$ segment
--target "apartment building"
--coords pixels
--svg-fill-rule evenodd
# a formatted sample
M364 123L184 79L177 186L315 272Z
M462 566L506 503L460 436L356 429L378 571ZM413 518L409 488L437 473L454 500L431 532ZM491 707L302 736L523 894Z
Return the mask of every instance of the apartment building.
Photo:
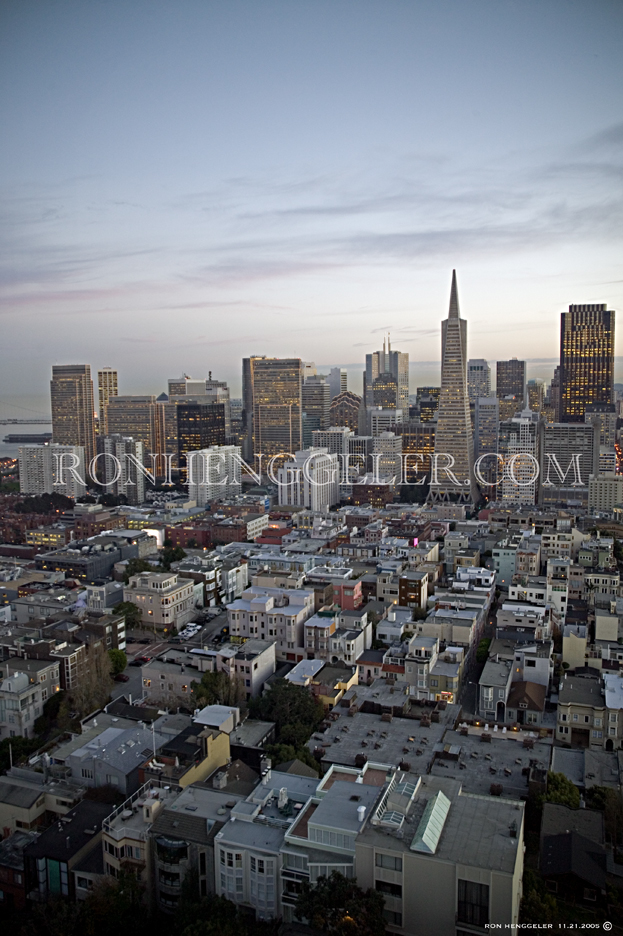
M277 660L294 661L298 658L303 658L304 636L304 622L314 614L314 593L311 589L265 588L253 585L244 591L241 597L228 605L228 621L231 638L244 639L251 637L276 641Z
M180 578L179 574L167 573L145 572L131 577L128 584L124 589L124 601L134 603L142 612L142 623L153 629L162 630L180 629L195 616L194 584L191 580Z
M0 740L20 736L29 738L35 735L34 722L42 714L44 702L60 690L59 667L57 662L18 659L13 658L0 664Z
M565 674L560 687L557 715L557 741L587 748L615 751L621 749L623 737L623 679L619 672L608 672L601 674L597 671L588 674Z

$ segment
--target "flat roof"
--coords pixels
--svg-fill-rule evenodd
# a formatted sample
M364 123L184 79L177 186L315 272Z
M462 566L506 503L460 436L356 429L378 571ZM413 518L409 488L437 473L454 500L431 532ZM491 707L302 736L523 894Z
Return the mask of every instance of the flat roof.
M565 674L559 694L559 704L574 704L600 707L604 707L605 701L602 691L599 677Z
M470 867L476 867L512 874L516 865L518 849L524 846L522 836L512 837L509 830L514 821L518 830L523 820L524 804L517 801L496 797L475 795L461 790L461 784L455 779L443 777L407 774L402 780L416 784L420 779L420 784L403 826L404 836L400 838L382 826L368 823L358 838L358 843L393 852L415 855L410 848L420 821L431 798L441 791L449 799L451 804L442 829L434 856L417 853L417 860L445 861Z
M537 766L549 769L552 752L551 743L536 740L532 749L525 749L512 733L503 738L491 733L492 741L485 743L477 733L464 736L457 731L447 730L443 738L443 746L449 754L451 748L458 749L458 756L444 756L444 751L437 751L430 771L431 776L452 778L461 783L464 791L478 795L489 796L492 783L501 784L503 789L502 796L508 799L518 799L528 794L528 777L523 775L523 771L530 766L531 761L537 761Z

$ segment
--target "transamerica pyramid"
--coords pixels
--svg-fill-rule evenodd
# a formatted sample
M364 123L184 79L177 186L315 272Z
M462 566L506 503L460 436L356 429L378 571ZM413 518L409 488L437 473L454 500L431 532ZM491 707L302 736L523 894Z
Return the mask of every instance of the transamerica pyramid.
M467 322L460 318L456 274L453 269L448 319L442 322L442 356L441 379L437 426L435 434L435 451L437 471L432 473L429 500L434 502L451 501L475 505L479 499L473 473L473 436L467 387ZM453 456L454 462L449 473L442 469L450 463L450 459L443 456Z

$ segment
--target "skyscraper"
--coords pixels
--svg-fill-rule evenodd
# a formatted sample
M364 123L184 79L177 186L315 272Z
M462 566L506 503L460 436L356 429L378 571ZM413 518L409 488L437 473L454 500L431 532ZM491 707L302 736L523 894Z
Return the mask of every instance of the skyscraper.
M583 423L586 404L595 403L614 404L614 358L615 312L607 310L605 304L571 305L568 312L561 315L560 370L560 418L563 423Z
M384 374L390 374L396 382L397 388L397 396L396 407L408 413L409 383L409 357L407 353L391 350L391 342L388 334L387 342L383 340L383 350L366 355L366 369L364 373L364 398L366 406L374 406L374 384L377 378Z
M502 482L497 489L497 498L508 505L532 505L536 502L538 490L539 458L539 429L538 414L534 414L528 409L509 420L500 423L499 432L499 451L508 467L504 474L500 469L498 477L502 474Z
M362 398L350 391L345 391L333 399L330 405L330 425L338 427L347 427L357 433L361 434L365 434L366 428L366 413L363 404Z
M144 454L155 453L159 451L160 434L157 421L158 407L155 396L124 395L110 398L107 408L107 418L108 434L131 438L138 442L142 443Z
M486 398L490 397L491 383L491 372L487 361L483 359L469 359L467 375L469 401L471 405L475 405L476 401L479 397Z
M330 398L333 399L342 393L347 392L347 373L346 369L335 367L330 370L328 381L330 389Z
M506 361L498 361L496 367L496 394L499 399L510 396L515 396L518 400L519 404L518 409L523 409L523 403L525 394L526 376L526 362L518 360L516 357Z
M64 445L76 445L84 447L84 458L88 465L95 454L94 408L93 384L89 365L61 365L52 367L51 395L52 429L54 443Z
M306 378L302 386L303 434L303 447L308 448L312 442L312 431L329 428L330 398L330 391L329 384L324 376L314 375Z
M179 402L176 408L177 420L178 464L181 471L185 473L187 453L207 449L213 446L220 446L225 445L225 418L224 407L223 403L200 402L199 397L191 397L188 402Z
M115 369L109 367L105 367L98 371L98 397L99 407L98 411L99 421L99 433L102 435L108 435L107 414L107 409L110 398L118 396L118 375Z
M441 388L439 400L438 419L435 437L435 456L439 456L437 483L432 478L429 497L431 501L453 500L475 504L479 498L473 475L473 439L467 388L467 322L460 318L456 274L453 270L448 319L442 322L442 349ZM455 460L451 468L456 483L441 469L448 463L447 454Z
M482 460L480 467L480 474L489 484L496 483L498 464L495 456L498 451L499 427L499 400L495 397L478 397L475 404L474 435L474 459L487 455L492 456Z
M283 359L259 357L243 359L243 404L246 422L247 444L242 450L250 456L264 454L264 464L273 456L283 453L295 453L302 448L302 388L303 364L300 359Z

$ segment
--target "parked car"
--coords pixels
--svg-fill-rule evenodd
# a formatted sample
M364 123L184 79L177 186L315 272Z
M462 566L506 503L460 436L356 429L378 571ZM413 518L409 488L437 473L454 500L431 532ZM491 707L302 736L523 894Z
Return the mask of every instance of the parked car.
M134 662L133 660L134 665L142 665L151 661L152 657L143 655L135 657Z
M129 676L124 673L120 673L115 676L115 681L120 682L128 682L129 680Z

